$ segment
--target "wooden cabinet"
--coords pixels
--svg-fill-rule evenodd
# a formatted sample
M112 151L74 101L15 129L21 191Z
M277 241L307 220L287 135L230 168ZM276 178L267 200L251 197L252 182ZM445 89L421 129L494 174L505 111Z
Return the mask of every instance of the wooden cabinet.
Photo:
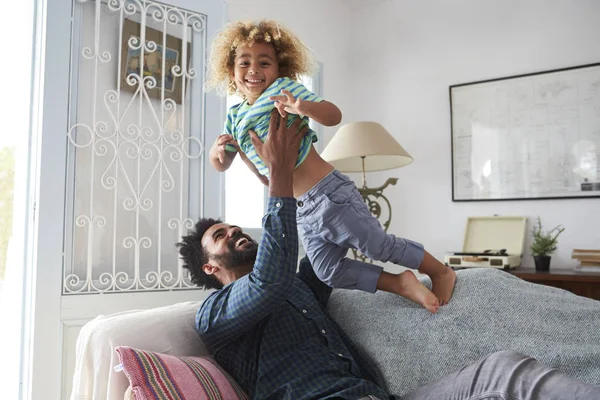
M570 269L554 269L551 267L549 271L538 271L532 268L518 268L510 271L510 273L524 280L534 283L561 288L569 291L577 295L591 298L596 300L600 300L600 272L581 272Z

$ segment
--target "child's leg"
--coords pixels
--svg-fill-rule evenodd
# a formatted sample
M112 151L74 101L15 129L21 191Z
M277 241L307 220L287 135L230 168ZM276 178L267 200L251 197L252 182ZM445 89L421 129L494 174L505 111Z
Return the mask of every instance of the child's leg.
M336 288L357 289L373 293L377 289L400 295L421 305L432 313L436 313L440 305L438 298L426 287L421 283L411 271L405 271L399 274L394 274L383 271L382 267L345 257L349 250L334 243L322 241L318 237L306 238L303 234L303 240L309 259L318 278L330 286Z
M418 280L412 272L406 271L401 274L393 274L383 271L382 267L372 264L350 259L346 257L348 249L334 243L323 240L321 233L327 230L327 224L319 223L314 230L310 221L320 207L316 207L307 217L298 217L298 226L303 245L317 277L328 285L335 288L357 289L373 293L377 290L383 290L403 296L421 305L432 313L438 312L439 302L437 297Z
M357 248L370 258L384 262L392 262L413 269L417 269L422 273L427 274L432 279L432 290L442 305L447 304L452 296L456 275L454 271L440 262L423 249L420 244L385 232L377 219L373 216L358 193L350 197L351 208L355 215L348 219L349 224L348 228L352 236L345 241L352 247ZM354 224L353 221L361 221ZM424 254L423 259L419 257Z
M374 293L377 289L378 281L383 270L380 266L349 259L346 256L349 250L331 242L324 241L320 236L318 230L312 229L299 221L298 225L300 237L309 260L316 275L321 281L334 288L353 289Z
M440 262L428 252L424 250L424 257L419 267L419 272L429 275L432 281L432 287L433 293L437 296L440 301L441 305L447 304L452 296L456 277L456 273L450 268Z
M411 300L421 305L429 311L436 314L441 304L436 295L421 283L412 272L407 270L399 274L394 274L383 271L378 281L377 287L378 289L394 293Z
M433 292L443 305L449 301L453 291L455 280L455 273L426 252L422 259L423 249L421 244L386 233L377 219L372 215L353 182L339 172L335 171L336 181L327 187L320 188L321 193L324 197L324 208L321 212L322 224L321 235L325 240L346 248L356 248L369 257L375 260L395 263L413 269L417 269L431 277L433 285Z

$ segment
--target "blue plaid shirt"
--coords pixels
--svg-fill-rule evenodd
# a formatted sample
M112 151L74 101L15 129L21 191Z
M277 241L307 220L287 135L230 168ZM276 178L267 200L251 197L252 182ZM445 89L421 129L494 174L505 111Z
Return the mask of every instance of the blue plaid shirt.
M355 400L367 395L374 395L382 399L390 398L381 387L375 384L376 373L360 356L347 336L324 309L332 290L316 277L309 262L305 258L300 264L300 270L296 276L298 245L296 218L296 203L294 199L271 197L263 223L263 231L254 268L249 274L213 293L205 300L197 314L197 330L204 343L220 365L225 368L253 399L350 399Z

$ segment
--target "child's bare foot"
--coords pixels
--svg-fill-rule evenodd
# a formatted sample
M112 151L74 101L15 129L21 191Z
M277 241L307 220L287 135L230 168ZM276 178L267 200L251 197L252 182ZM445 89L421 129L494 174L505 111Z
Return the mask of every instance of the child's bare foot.
M456 274L451 268L447 267L434 274L429 274L432 281L432 291L434 295L438 298L441 306L447 304L450 300L452 296L456 279Z
M405 271L398 275L398 289L397 294L407 298L419 304L432 313L436 313L440 306L440 302L436 295L421 283L411 271Z

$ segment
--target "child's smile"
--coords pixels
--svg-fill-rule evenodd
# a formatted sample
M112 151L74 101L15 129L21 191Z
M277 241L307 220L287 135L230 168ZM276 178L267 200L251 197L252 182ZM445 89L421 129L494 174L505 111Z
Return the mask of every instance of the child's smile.
M279 76L279 72L277 56L273 45L263 42L259 42L251 46L241 46L237 48L234 64L232 77L238 90L245 96L249 104L253 104L260 96Z
M261 85L265 81L264 79L248 78L245 80L248 86L252 87Z

